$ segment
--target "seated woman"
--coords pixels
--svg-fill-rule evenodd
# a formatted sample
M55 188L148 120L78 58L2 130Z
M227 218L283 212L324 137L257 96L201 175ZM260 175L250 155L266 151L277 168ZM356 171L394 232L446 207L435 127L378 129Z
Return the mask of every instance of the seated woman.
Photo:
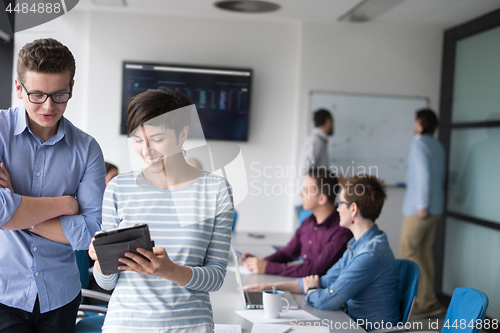
M103 288L109 290L114 288L102 331L108 333L114 332L211 333L214 325L210 300L208 293L219 289L224 281L231 238L231 226L234 212L230 186L224 178L192 167L185 160L182 146L187 138L192 116L196 111L188 97L175 91L149 90L134 97L128 107L128 135L133 139L135 151L148 166L142 170L120 174L109 183L104 194L103 209L103 229L127 227L140 223L147 223L156 246L152 252L139 248L135 249L143 256L128 252L120 260L124 265L119 267L122 272L108 276L103 275L92 243L89 249L90 256L96 261L94 273L97 283Z
M306 295L305 300L311 305L323 310L337 310L343 308L346 313L366 329L381 328L382 320L385 328L388 323L396 324L400 318L399 303L399 272L397 263L391 250L386 235L374 222L380 214L386 195L385 184L373 176L365 176L362 175L340 180L342 189L337 209L340 216L340 225L350 230L354 236L348 243L347 249L340 260L328 270L324 276L320 277L316 275L290 281L271 284L257 284L246 286L245 290L267 290L274 286L278 289L299 293L303 291Z

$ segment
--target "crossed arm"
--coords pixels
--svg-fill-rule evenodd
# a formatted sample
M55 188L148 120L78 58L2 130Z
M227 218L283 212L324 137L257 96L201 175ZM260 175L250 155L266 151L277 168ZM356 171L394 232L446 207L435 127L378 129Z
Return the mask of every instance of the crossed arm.
M7 222L1 228L5 230L20 230L32 227L31 232L48 239L58 242L65 243L69 243L64 234L59 217L65 215L75 215L79 213L79 206L78 202L75 198L70 196L52 197L36 197L22 196L19 206L15 212ZM4 164L0 162L0 188L6 188L15 193L10 180L10 176Z

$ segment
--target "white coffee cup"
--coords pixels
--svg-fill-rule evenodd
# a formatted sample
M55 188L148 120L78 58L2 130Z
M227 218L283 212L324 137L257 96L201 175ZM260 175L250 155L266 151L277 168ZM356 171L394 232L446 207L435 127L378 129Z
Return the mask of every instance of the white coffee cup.
M289 310L290 304L288 300L284 296L284 292L276 290L275 292L271 291L263 291L263 304L265 316L267 318L279 318L280 314L285 312ZM285 310L282 310L282 301L285 301L287 305Z

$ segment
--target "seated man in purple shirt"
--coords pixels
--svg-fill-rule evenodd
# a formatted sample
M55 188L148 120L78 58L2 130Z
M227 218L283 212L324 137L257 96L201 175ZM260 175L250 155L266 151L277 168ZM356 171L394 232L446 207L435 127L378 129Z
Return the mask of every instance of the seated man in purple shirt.
M252 272L295 277L304 277L310 275L323 275L335 264L345 251L347 242L352 238L352 234L349 230L339 226L339 217L335 203L337 191L340 191L338 178L324 167L317 167L309 170L308 174L305 178L300 192L304 209L313 211L312 215L305 219L303 223L297 230L293 238L284 248L265 258L259 258L247 253L243 254L244 265ZM288 264L300 258L302 256L302 264Z

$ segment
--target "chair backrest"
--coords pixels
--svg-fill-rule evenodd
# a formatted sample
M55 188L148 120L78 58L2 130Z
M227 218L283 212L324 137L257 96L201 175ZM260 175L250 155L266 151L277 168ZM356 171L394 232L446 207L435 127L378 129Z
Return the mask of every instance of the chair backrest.
M301 225L305 219L309 217L312 213L312 211L310 210L302 210L301 212L300 210L299 217L298 226L302 226Z
M420 275L420 271L418 265L412 261L404 259L398 259L399 275L400 275L399 290L400 294L399 301L401 316L402 317L401 322L405 323L409 321L413 307L415 297L416 297L418 289L418 284Z
M77 264L80 274L80 279L82 286L83 289L87 288L89 284L90 280L89 265L89 259L88 252L85 250L81 250L77 251L73 251L74 255L75 255Z
M450 304L448 308L441 333L450 332L471 333L477 333L480 331L479 318L483 322L485 318L488 305L488 297L481 291L471 288L458 288L454 290ZM460 324L465 323L465 326ZM470 324L471 322L475 325Z
M101 315L97 316L87 317L83 318L76 323L75 329L75 333L101 333L105 317L104 315Z
M234 213L232 227L232 231L236 230L235 229L236 224L237 222L238 214L236 210L234 210Z

